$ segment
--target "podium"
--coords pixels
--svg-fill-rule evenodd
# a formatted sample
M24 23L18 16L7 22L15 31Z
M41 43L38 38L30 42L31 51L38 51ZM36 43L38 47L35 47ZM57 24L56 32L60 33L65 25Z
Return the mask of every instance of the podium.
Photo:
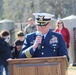
M9 62L10 74L11 75L69 75L67 74L68 64L66 56L60 56L58 57L48 57L34 58L26 58L18 59L14 59L6 60Z

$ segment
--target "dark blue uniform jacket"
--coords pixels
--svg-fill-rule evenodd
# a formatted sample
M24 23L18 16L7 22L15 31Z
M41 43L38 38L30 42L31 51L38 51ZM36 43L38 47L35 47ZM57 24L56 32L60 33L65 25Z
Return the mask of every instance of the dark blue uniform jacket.
M64 41L62 35L57 33L50 30L49 31L46 36L44 40L42 41L41 45L41 49L38 49L38 48L34 51L32 47L32 46L34 43L35 39L37 35L36 36L36 32L32 33L26 35L25 40L23 45L23 49L21 50L20 55L21 58L30 57L49 57L58 56L62 56L66 55L69 60L67 49Z

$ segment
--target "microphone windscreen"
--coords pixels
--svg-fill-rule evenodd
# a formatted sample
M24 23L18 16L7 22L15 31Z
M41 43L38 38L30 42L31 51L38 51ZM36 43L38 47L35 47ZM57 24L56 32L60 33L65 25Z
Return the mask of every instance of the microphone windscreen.
M37 36L41 36L42 38L42 33L39 31L37 31L36 34ZM41 43L38 44L38 49L41 49Z
M38 36L42 36L42 33L39 31L37 31L36 34Z

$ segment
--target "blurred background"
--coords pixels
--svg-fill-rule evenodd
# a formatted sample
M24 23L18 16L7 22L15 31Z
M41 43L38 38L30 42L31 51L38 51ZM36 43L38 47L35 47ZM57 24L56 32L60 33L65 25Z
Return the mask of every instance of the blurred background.
M76 0L0 0L0 31L4 29L8 29L9 30L11 34L11 38L10 43L14 42L16 38L16 35L17 31L22 30L22 32L27 24L28 18L33 17L33 18L35 17L31 14L36 13L47 13L55 15L55 16L51 22L52 24L50 28L54 30L56 26L56 22L58 19L62 19L64 21L65 27L67 27L69 29L71 37L70 46L69 50L68 50L70 58L70 63L72 63L76 62L76 36L75 38L76 34Z
M76 5L76 0L0 0L0 20L7 18L5 19L11 19L15 21L16 22L21 22L19 23L23 22L27 22L27 19L32 16L32 13L39 12L43 12L47 13L54 14L56 19L57 19L59 15L61 18L74 14L72 15L75 15L76 13L76 9L75 11Z

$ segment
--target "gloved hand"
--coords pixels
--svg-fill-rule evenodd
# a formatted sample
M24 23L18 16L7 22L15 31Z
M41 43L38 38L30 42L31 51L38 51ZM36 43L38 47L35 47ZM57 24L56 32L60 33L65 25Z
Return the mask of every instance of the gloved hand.
M10 36L8 36L10 35L6 36L5 41L8 43L10 40Z

